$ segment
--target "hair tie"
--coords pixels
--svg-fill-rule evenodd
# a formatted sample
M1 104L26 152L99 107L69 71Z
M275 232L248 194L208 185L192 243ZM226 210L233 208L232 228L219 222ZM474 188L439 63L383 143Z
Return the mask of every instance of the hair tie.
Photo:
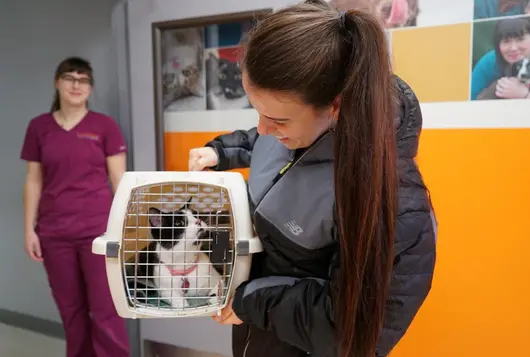
M341 11L339 14L339 21L341 29L346 30L346 19L347 11Z

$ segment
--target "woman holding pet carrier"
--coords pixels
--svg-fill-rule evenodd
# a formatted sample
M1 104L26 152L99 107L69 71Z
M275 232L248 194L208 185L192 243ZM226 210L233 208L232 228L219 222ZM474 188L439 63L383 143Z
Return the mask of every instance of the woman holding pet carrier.
M21 156L27 163L27 171L24 193L25 235L25 250L34 261L43 262L53 296L59 310L66 336L67 357L129 357L128 337L124 320L117 315L107 283L104 257L92 254L91 245L94 238L105 232L113 194L126 166L126 145L116 121L106 115L89 110L86 105L93 87L93 72L90 64L82 58L66 58L59 64L55 76L55 96L51 110L32 119L27 128Z
M283 356L358 357L387 356L406 331L430 290L435 262L436 223L428 194L415 160L422 123L420 108L415 94L405 82L392 75L384 32L375 18L359 11L338 12L324 1L313 0L280 10L269 16L250 32L243 44L242 72L245 90L259 117L258 128L219 136L202 148L190 151L190 170L212 169L217 170L250 167L249 198L255 228L265 252L254 255L250 279L237 288L231 302L216 320L223 324L233 324L233 349L235 357Z

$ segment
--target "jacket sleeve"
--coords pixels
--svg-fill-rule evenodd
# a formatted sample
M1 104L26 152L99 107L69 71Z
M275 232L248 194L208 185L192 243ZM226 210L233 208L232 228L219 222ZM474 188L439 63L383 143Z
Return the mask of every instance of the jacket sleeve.
M248 168L250 165L250 161L254 145L259 135L255 127L248 130L237 130L231 133L225 134L218 136L204 146L213 148L218 154L219 158L219 162L217 166L211 168L212 170L219 171L241 168Z
M436 221L433 212L420 212L410 211L401 215L396 227L396 234L395 255L392 275L388 297L385 309L385 316L376 351L376 357L387 356L403 336L425 300L431 288L436 258Z
M336 338L333 305L331 297L332 282L314 278L266 277L243 283L236 290L232 306L235 313L240 319L261 329L273 332L282 340L316 356L336 356ZM435 250L434 234L435 226L428 212L408 212L399 217L397 225L395 256L390 290L385 311L384 324L377 347L377 356L386 356L405 333L430 290L434 268ZM335 274L338 263L335 259Z

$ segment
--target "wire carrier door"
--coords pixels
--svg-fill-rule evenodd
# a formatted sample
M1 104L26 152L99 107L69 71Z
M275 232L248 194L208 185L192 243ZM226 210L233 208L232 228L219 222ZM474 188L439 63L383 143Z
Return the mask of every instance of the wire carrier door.
M106 233L93 241L92 252L106 257L107 275L112 297L119 315L125 318L203 316L216 314L226 305L236 287L249 277L252 254L262 251L260 241L254 234L250 216L246 184L242 175L234 172L126 172L121 179L111 207Z

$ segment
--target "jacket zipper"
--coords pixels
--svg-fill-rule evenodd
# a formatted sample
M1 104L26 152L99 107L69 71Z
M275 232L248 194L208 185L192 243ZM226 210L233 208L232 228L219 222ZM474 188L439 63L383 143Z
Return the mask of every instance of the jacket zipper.
M243 356L241 357L246 357L248 348L250 343L251 332L250 325L249 327L248 334L246 340L245 347L243 352Z
M263 195L259 202L255 205L254 214L255 215L260 204L263 199L268 193L283 176L303 158L313 148L328 135L330 134L332 130L329 130L319 138L303 153L296 159L293 157L279 172L275 177L272 184ZM242 357L246 357L248 349L250 344L251 336L251 329L249 325L249 329Z
M256 212L261 202L268 193L275 185L280 179L284 177L287 172L291 169L309 152L320 142L332 132L332 130L329 130L322 135L310 146L305 151L305 152L300 155L297 159L293 158L283 167L275 177L272 184L262 196L260 200L257 203L255 207L254 212Z

